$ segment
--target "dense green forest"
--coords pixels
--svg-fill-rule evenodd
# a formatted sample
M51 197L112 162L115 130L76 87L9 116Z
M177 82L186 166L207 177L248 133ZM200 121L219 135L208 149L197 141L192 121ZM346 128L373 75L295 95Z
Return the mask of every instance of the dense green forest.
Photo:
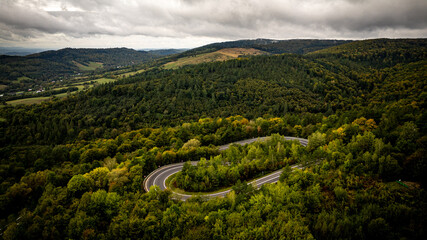
M282 239L425 239L427 212L426 178L427 134L426 92L427 62L426 39L376 40L356 41L306 54L287 54L251 57L185 67L175 70L153 68L139 74L81 92L61 100L57 99L36 105L14 107L6 105L0 108L0 212L0 234L5 239ZM146 194L141 183L150 172L165 164L200 160L199 166L186 166L172 184L189 191L208 191L230 186L234 189L226 197L207 200L202 197L194 197L184 202L173 198L173 193L154 187ZM267 142L233 147L220 153L216 146L239 140L274 134L303 137L310 139L307 147L283 140L277 135ZM265 185L259 189L245 183L248 179L284 167L279 183ZM307 168L290 170L289 164L309 163Z
M283 168L287 165L295 163L306 149L297 140L295 144L290 141L286 141L278 135L274 135L265 142L260 142L253 144L244 146L236 145L232 145L224 154L213 157L208 160L204 159L197 163L197 166L192 166L188 161L184 166L181 172L177 173L171 184L181 189L192 192L211 191L236 184L240 179L242 181L253 178L260 174L262 176L269 172Z

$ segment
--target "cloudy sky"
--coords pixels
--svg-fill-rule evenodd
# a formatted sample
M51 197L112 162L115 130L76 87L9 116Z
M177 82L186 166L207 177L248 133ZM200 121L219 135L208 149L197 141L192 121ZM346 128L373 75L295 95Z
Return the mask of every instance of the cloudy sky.
M139 49L148 48L191 48L214 42L242 39L264 38L281 39L309 38L334 39L399 38L427 38L427 0L120 0L0 0L0 47L25 47L40 48L89 47L105 48L110 47L127 47Z

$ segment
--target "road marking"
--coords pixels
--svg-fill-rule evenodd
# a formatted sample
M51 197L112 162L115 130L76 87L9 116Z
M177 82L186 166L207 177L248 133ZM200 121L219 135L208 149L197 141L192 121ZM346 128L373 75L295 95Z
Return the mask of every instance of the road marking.
M154 185L158 185L156 183L158 178L164 174L164 172L162 172L154 179L153 184ZM168 168L166 171L173 169L180 168L182 168L182 166L178 166L176 167ZM167 177L169 177L168 175Z
M166 182L167 179L174 174L180 172L180 169L179 171L173 172L169 175L164 178L163 185L165 189L167 189ZM182 169L183 167L184 166L179 167ZM174 169L178 168L177 166L176 168L172 168ZM170 170L172 169L167 169Z
M154 171L150 173L144 181L143 182L144 188L148 193L149 189L148 186L145 184L148 183L152 176L156 174L158 172L165 168L169 167L173 165L177 165L182 163L176 163L174 164L166 165L154 170Z
M150 173L147 178L143 181L144 188L148 193L149 189L148 186L151 178L156 174L160 172L154 179L152 185L156 185L157 179L161 176L163 176L165 172L173 170L179 168L183 168L184 163L178 163L174 164L170 164L159 168ZM273 183L278 181L278 176L280 179L280 175L283 171L282 169L262 177L256 180L249 182L248 184L256 183L256 187L260 187L266 183ZM229 148L233 144L238 144L243 145L252 143L258 141L264 141L270 137L262 137L249 139L223 145L218 147L219 151L223 151ZM298 140L302 146L308 146L308 140L306 139L295 137L286 137L285 135L284 139L289 141ZM224 196L232 190L230 189L225 191L217 193L201 195L207 197ZM163 185L164 189L167 189L166 184L166 180L172 175L180 171L170 173L172 174L167 175L163 181ZM182 196L188 198L196 195L190 195L177 193L172 191L176 195ZM292 168L302 169L303 167L300 165L294 165L290 167ZM191 164L196 166L198 161L192 161Z

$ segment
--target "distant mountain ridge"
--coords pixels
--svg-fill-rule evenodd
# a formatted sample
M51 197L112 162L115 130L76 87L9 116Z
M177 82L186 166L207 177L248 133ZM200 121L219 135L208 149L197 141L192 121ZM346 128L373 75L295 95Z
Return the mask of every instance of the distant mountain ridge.
M42 52L24 56L12 56L0 55L0 85L3 92L12 91L21 91L30 86L37 86L44 82L64 78L81 73L85 73L93 71L104 71L146 62L156 60L151 66L158 67L175 68L187 65L228 60L236 57L225 56L222 51L235 52L242 52L241 56L247 57L259 54L270 55L286 53L304 55L318 54L328 55L338 51L337 56L359 58L361 62L365 60L367 51L375 58L382 59L384 54L377 46L393 49L394 53L387 52L388 55L393 54L393 58L387 58L391 66L397 61L406 61L403 59L426 59L425 52L406 52L405 48L413 48L412 44L425 46L426 39L410 40L404 41L403 48L401 40L377 39L362 41L340 40L300 39L287 40L261 39L242 40L214 43L188 50L182 49L137 50L126 48L111 48L107 49L67 48ZM376 64L384 65L381 61ZM364 61L372 64L372 61ZM373 49L366 49L368 46ZM358 50L354 53L350 52Z
M58 50L51 50L32 54L24 56L14 56L0 55L0 85L7 86L2 89L17 90L22 90L31 85L39 85L46 81L55 80L86 72L111 69L138 64L157 59L162 59L157 63L159 66L187 57L191 57L206 53L211 53L228 48L253 49L269 54L294 53L299 54L303 54L350 42L352 41L332 40L286 40L257 39L253 40L241 40L209 44L204 46L188 50L182 49L163 49L146 51L126 48L93 49L83 48L66 48ZM210 61L216 61L214 57ZM225 59L221 54L220 58Z
M244 40L230 41L210 44L200 47L189 50L177 56L184 57L193 55L198 54L211 52L226 48L252 48L267 52L273 54L292 53L299 54L303 54L319 50L330 47L352 42L353 41L347 40L329 40L307 39L281 40L265 39L257 39L253 40Z
M49 49L34 48L30 48L12 47L0 47L0 55L19 56L24 56L48 50Z
M47 51L26 56L26 58L35 59L42 59L51 61L69 63L73 61L78 62L82 64L86 64L90 62L102 62L105 67L115 67L121 65L128 65L132 64L136 62L140 63L154 58L154 56L148 52L138 51L132 49L126 48L114 48L100 49L78 48L66 48L55 51Z
M175 54L181 53L186 51L189 49L156 49L154 50L147 50L147 52L148 52L155 55L161 56L165 56ZM144 50L137 50L140 51L146 51Z
M158 62L159 66L164 66L167 68L173 67L171 68L181 67L185 65L200 64L198 63L229 60L236 57L229 58L220 52L224 50L229 51L241 51L247 49L246 53L241 55L246 57L260 54L267 55L282 54L286 53L295 54L305 54L352 42L349 40L329 40L307 39L281 40L267 39L261 39L247 40L242 40L214 43L195 48L181 53L171 55L161 59Z

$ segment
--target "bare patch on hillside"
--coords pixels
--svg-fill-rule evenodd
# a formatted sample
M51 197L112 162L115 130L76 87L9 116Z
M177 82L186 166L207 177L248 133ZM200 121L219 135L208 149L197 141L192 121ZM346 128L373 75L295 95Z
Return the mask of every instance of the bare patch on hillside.
M252 48L225 48L227 49L222 49L214 52L201 54L193 56L181 58L176 61L167 63L163 66L167 69L175 69L187 65L191 65L210 62L220 61L224 61L241 57L247 56L264 55L268 53Z

